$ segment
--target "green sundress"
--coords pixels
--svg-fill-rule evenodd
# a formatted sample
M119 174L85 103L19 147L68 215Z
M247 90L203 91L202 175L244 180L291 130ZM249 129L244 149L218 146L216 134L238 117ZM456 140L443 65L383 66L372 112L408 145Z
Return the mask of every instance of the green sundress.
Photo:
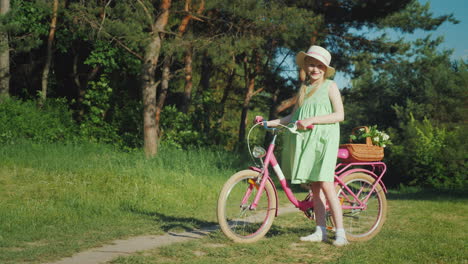
M297 135L290 133L285 133L284 142L284 146L282 154L282 165L287 177L290 176L292 184L299 184L318 181L332 182L334 179L334 173L339 145L340 134L339 123L333 123L331 124L316 124L312 130L302 131L303 138ZM305 119L314 116L326 115L333 113L333 108L330 100L328 91L330 86L333 81L327 79L313 95L305 99L303 104L293 114L291 122ZM312 87L310 84L306 91L309 92Z

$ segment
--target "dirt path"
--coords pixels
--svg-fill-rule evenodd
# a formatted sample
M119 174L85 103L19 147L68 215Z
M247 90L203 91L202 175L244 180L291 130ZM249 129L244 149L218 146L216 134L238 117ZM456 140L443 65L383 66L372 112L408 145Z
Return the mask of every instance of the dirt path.
M165 235L155 236L156 235L132 237L126 240L116 240L107 245L97 248L90 249L86 251L78 253L70 257L64 258L56 262L50 262L46 264L96 264L108 262L120 256L130 255L140 251L143 251L175 243L183 242L195 239L199 239L204 237L210 233L219 229L219 226L211 226L206 228L180 233L172 233L170 232ZM285 214L299 211L293 205L280 208L278 214Z

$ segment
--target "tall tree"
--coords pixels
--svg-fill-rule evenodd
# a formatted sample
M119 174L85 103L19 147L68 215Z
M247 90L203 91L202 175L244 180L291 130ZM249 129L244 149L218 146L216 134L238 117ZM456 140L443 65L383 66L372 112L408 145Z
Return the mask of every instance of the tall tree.
M193 57L193 53L194 49L193 44L189 42L185 48L184 60L185 66L185 84L184 88L182 108L182 112L187 113L190 106L192 97L193 79L192 67ZM192 14L191 7L191 0L186 0L184 11L187 13L182 20L178 29L178 36L181 37L187 30L189 26L190 21L194 19L200 19ZM196 12L197 15L201 15L204 11L205 7L205 0L201 0L198 8Z
M10 71L10 53L8 33L4 31L0 33L0 97L9 96ZM0 15L5 16L10 10L10 0L0 0Z
M150 35L150 42L146 47L143 62L141 76L142 83L143 103L144 108L143 112L144 130L144 147L146 155L150 157L157 155L158 149L159 129L156 118L157 105L156 104L156 89L158 84L155 78L155 73L158 65L158 61L166 25L167 25L169 17L171 4L171 0L163 0L160 5L159 14L152 25Z
M53 3L52 14L52 18L50 23L50 27L49 34L47 42L47 47L46 58L43 70L42 76L42 80L41 85L42 85L41 100L43 104L46 100L47 96L47 92L49 73L52 59L53 55L53 43L55 35L57 22L57 14L59 2L58 0L54 0Z
M250 103L255 92L258 93L260 91L255 91L255 80L260 70L260 55L258 54L258 50L253 49L250 59L248 54L246 54L243 61L244 69L244 77L245 93L243 101L240 121L239 132L239 142L241 145L245 137L245 129L248 122L247 115L250 105Z

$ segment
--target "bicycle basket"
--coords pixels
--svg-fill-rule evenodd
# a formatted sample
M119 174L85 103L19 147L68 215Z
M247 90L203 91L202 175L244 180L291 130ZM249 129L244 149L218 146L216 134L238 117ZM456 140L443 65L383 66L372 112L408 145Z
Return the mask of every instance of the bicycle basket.
M353 142L350 138L350 143L346 144L341 144L339 148L344 148L348 150L349 154L349 158L342 160L345 162L368 162L381 161L384 157L384 148L379 146L373 145L372 141L370 137L366 137L366 143L364 144L353 143ZM369 128L366 126L360 126L362 127L357 127L352 130L353 135L357 129L364 128L366 132L369 132Z

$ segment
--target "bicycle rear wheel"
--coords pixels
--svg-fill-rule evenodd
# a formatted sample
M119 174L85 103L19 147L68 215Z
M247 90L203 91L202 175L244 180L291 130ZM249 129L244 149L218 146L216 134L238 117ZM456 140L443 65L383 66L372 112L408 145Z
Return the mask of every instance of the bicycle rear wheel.
M252 204L256 194L258 186L255 182L260 175L259 173L251 170L244 170L233 175L224 185L219 196L217 210L217 215L219 224L222 231L227 237L236 242L243 243L249 243L257 241L267 233L271 226L274 220L277 202L277 198L273 187L270 181L267 180L263 193L255 210L250 210L250 205Z
M366 204L367 208L361 209L357 208L359 204L351 194L343 186L339 185L336 187L338 196L342 203L343 211L343 222L348 241L365 241L374 237L381 229L386 219L387 207L387 202L385 194L381 185L379 183L371 194ZM364 173L353 173L344 178L344 184L349 187L352 192L362 201L368 196L375 181L373 177ZM352 208L345 209L347 206Z

